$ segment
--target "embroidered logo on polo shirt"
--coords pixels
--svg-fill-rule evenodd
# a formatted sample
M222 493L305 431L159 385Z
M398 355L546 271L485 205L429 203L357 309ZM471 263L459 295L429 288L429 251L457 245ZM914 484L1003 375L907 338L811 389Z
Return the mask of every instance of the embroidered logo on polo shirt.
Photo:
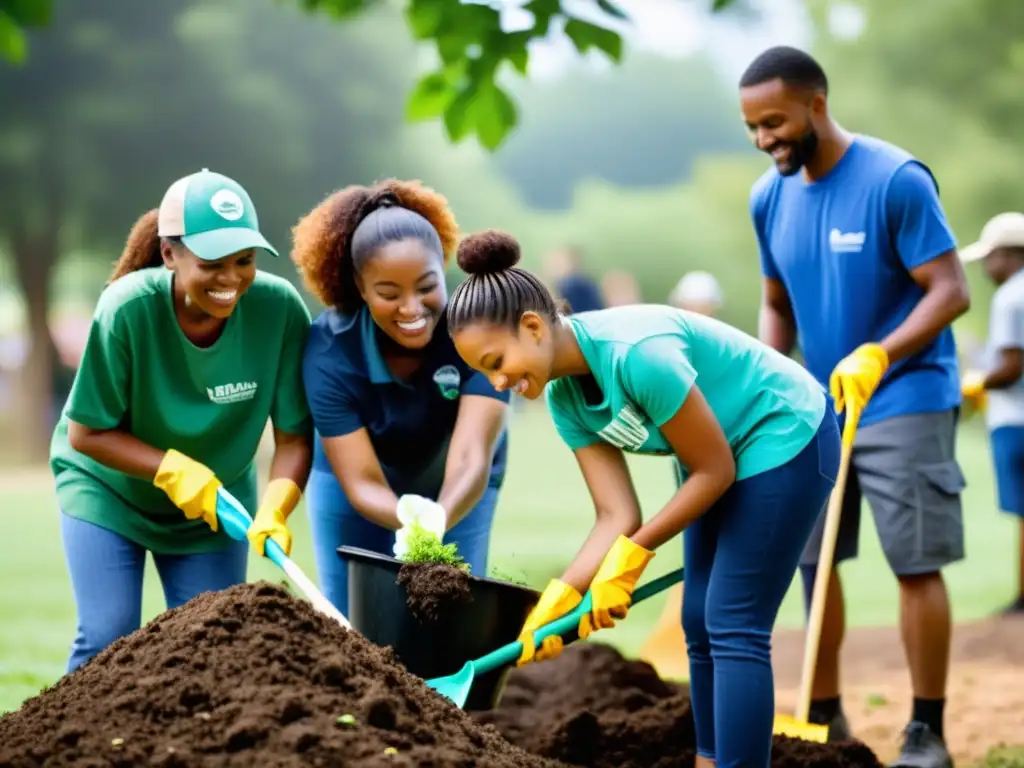
M461 381L461 376L457 368L451 365L445 365L438 369L433 375L433 380L437 385L443 397L450 400L454 400L459 396L459 392Z
M226 404L239 402L253 399L256 393L258 386L257 382L238 382L221 385L218 385L212 388L207 387L208 396L211 401L218 404Z

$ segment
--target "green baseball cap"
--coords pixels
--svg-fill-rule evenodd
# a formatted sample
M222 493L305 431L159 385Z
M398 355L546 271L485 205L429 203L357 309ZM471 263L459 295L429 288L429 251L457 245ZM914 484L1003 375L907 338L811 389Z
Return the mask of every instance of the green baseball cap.
M204 168L199 172L177 180L167 190L160 205L158 219L158 234L162 237L180 237L185 246L203 260L214 261L248 248L263 248L275 256L279 255L259 231L256 209L244 188L232 179Z

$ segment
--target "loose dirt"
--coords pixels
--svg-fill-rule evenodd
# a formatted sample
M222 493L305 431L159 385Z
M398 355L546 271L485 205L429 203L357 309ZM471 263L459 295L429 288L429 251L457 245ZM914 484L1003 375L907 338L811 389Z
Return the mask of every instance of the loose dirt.
M692 765L695 753L695 734L687 687L661 680L647 662L626 660L614 648L590 641L570 646L557 659L517 668L509 676L504 693L497 709L473 714L481 722L495 725L507 739L531 752L585 768L674 768ZM880 764L868 747L858 741L826 746L775 736L771 766L799 767L880 768Z
M167 766L451 766L505 768L545 768L553 764L511 745L492 729L477 724L396 663L389 649L382 649L324 617L280 587L260 582L200 596L180 608L165 612L139 630L115 643L87 664L0 720L0 766L15 768L34 766Z
M998 618L954 626L945 722L946 741L957 764L967 764L983 758L992 746L1024 744L1024 618ZM872 747L884 762L897 757L902 732L912 711L912 693L898 628L848 628L842 651L843 705L856 736ZM777 631L773 639L773 663L776 677L777 701L781 711L792 711L797 696L804 638L802 630Z
M406 590L408 607L414 616L421 622L434 622L442 620L448 607L470 600L470 576L466 571L446 564L430 563L406 563L401 566L396 581Z

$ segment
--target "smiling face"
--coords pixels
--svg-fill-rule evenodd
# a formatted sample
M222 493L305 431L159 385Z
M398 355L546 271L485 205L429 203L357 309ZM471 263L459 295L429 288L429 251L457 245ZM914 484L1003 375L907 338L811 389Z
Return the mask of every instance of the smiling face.
M241 297L252 284L256 276L255 249L246 249L218 260L208 261L201 259L181 243L164 242L162 253L165 265L175 273L175 292L181 300L189 299L185 303L200 313L214 318L225 319L231 314Z
M410 349L421 349L429 343L447 301L447 294L441 257L416 239L408 239L387 244L373 253L363 266L357 277L357 285L373 319L386 335L400 345Z
M475 323L458 331L453 338L458 354L474 369L484 374L498 391L511 390L531 400L540 397L552 375L554 351L552 327L536 312L525 312L516 329L484 322Z
M795 174L814 159L819 140L819 127L826 118L826 101L823 93L788 86L779 78L761 84L740 88L740 101L744 121L754 146L771 156L780 174L787 176Z

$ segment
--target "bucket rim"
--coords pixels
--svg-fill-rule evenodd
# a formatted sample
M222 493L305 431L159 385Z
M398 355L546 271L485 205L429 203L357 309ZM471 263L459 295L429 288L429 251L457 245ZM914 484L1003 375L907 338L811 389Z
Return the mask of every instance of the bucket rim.
M385 565L397 572L403 563L396 558L363 548L346 545L341 545L336 550L343 559L356 559L371 560ZM476 575L469 573L469 579L478 583L489 584L528 593L533 599L539 599L541 592L532 588L505 580Z

